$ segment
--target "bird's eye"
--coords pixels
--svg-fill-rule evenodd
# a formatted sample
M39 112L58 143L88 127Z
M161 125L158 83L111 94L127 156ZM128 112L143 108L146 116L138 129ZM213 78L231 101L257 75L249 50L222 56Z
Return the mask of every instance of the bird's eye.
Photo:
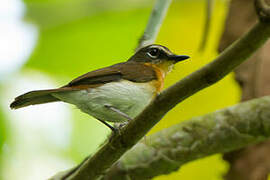
M155 59L159 57L160 53L159 49L155 48L151 48L147 53L148 56Z

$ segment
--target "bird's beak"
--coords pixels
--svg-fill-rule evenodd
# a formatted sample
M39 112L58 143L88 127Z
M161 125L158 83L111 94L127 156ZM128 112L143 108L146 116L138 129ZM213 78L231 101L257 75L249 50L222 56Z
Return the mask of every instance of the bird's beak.
M176 55L172 54L174 55L169 55L168 60L171 60L175 62L173 63L178 63L179 62L187 59L191 57L184 55Z

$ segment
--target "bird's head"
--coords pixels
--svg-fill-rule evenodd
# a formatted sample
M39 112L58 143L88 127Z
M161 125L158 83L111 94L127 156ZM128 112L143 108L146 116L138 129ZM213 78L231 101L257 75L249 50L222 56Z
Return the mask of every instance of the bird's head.
M162 69L166 72L170 71L172 69L173 65L179 62L189 58L189 56L183 55L177 55L171 52L167 47L155 44L153 44L144 47L138 50L128 61L138 62L141 63L145 63L158 67Z

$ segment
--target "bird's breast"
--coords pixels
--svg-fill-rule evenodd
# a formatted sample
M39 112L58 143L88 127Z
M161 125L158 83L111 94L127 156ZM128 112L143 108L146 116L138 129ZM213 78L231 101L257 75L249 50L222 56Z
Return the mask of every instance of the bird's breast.
M116 122L122 122L127 120L118 114L105 107L107 106L111 106L118 109L132 118L136 117L151 101L155 97L156 93L156 89L150 82L144 83L139 83L133 82L126 80L120 80L122 81L107 83L98 87L81 90L59 94L54 95L64 101L76 105L80 109L85 112L99 119L107 121Z

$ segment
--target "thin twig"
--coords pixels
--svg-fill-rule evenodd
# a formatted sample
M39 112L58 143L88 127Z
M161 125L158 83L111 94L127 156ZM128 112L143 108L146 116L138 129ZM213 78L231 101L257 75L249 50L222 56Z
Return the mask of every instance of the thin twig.
M139 41L139 43L137 47L137 49L141 49L140 48L150 44L153 44L155 41L159 31L162 23L167 13L169 7L172 1L173 0L156 0L156 2L153 9L147 25L143 35L142 36Z
M199 47L199 51L203 51L205 48L207 44L207 41L209 38L210 29L212 17L214 4L215 1L213 0L206 0L206 5L205 12L206 12L204 28L203 32L202 39L201 43Z

